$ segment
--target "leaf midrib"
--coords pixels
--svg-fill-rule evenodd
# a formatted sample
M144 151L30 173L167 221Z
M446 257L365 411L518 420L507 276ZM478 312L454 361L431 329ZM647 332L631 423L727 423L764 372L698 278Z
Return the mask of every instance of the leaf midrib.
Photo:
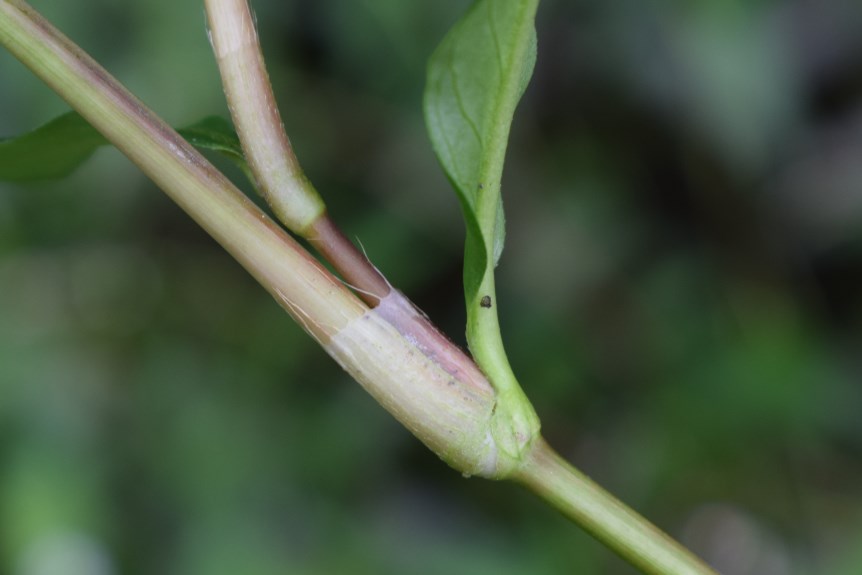
M484 245L487 257L486 268L493 271L494 264L494 243L496 235L497 205L499 201L503 169L509 133L515 109L520 98L519 87L522 69L518 67L506 66L502 59L492 2L488 2L491 33L494 39L500 67L502 88L493 99L492 112L490 116L485 140L479 142L488 144L480 167L478 184L483 185L476 193L475 213L481 229L490 231ZM511 62L523 62L531 38L526 27L532 27L539 0L525 0L522 4L516 36L518 40L511 55Z

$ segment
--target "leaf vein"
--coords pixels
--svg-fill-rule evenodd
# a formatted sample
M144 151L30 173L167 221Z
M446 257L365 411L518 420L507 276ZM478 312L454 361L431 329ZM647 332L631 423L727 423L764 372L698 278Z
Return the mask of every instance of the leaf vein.
M480 151L484 149L483 141L478 127L473 119L468 112L464 103L459 84L458 77L454 63L454 57L455 51L453 50L450 56L447 60L447 69L450 75L452 82L452 88L456 103L461 114L465 122L471 130L479 147ZM469 193L469 190L465 190L465 193Z
M493 40L501 78L503 77L505 69L504 61L495 15L493 0L489 0L487 4L488 8L488 20L490 32Z

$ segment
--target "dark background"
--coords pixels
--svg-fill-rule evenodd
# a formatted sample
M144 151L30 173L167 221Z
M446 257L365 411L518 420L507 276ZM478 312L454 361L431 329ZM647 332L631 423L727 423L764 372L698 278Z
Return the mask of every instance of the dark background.
M510 359L542 419L545 435L568 459L729 575L862 574L862 4L856 0L720 1L544 0L538 18L540 50L536 74L516 118L504 185L509 234L499 273L499 308ZM625 574L633 571L537 499L513 485L463 479L421 446L320 351L247 274L115 150L106 148L65 182L0 187L0 572L16 575L221 574ZM457 202L434 158L420 117L425 61L467 0L408 2L401 0L255 1L264 48L289 134L304 166L346 232L360 240L374 262L456 340L463 341L464 313L460 275L463 231ZM62 2L32 2L169 122L180 125L227 111L206 37L202 2L93 0ZM4 51L0 55L0 136L26 131L67 110L65 105Z

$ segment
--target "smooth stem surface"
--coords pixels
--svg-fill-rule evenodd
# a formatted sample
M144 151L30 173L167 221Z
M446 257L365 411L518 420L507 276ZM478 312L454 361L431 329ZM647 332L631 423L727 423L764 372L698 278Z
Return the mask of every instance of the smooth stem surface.
M85 53L67 39L24 2L19 0L0 0L0 42L113 143L240 262L315 338L324 343L367 309L364 305L287 234L264 214L188 143L133 96Z
M543 439L539 439L534 445L522 468L512 478L527 487L644 573L655 575L718 575L689 551L573 467L557 454Z

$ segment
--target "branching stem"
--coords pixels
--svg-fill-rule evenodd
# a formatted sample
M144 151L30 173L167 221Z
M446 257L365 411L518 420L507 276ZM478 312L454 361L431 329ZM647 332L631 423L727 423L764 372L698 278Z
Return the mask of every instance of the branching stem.
M356 291L367 304L374 307L389 293L389 284L381 274L345 236L326 213L324 202L303 172L284 129L266 69L253 16L247 0L205 0L211 39L232 117L258 188L280 221L292 231L308 240L312 245Z
M362 315L368 307L361 302L275 223L271 220L195 149L121 85L90 57L22 0L0 0L0 42L63 98L130 159L223 246L295 317L298 309L314 320L302 322L316 339L325 343L351 320Z
M659 575L715 575L690 553L562 460L540 437L532 442L523 457L514 457L496 443L492 432L497 396L479 370L375 271L362 254L330 223L315 195L305 195L308 189L295 161L284 162L287 172L276 178L299 179L291 184L308 208L296 226L335 263L343 256L347 263L336 264L347 279L367 294L377 306L371 310L251 202L193 148L82 51L21 0L0 0L0 42L121 150L220 243L391 413L444 460L461 472L499 479L511 478L527 486L644 572ZM220 4L237 0L208 0L208 4Z

